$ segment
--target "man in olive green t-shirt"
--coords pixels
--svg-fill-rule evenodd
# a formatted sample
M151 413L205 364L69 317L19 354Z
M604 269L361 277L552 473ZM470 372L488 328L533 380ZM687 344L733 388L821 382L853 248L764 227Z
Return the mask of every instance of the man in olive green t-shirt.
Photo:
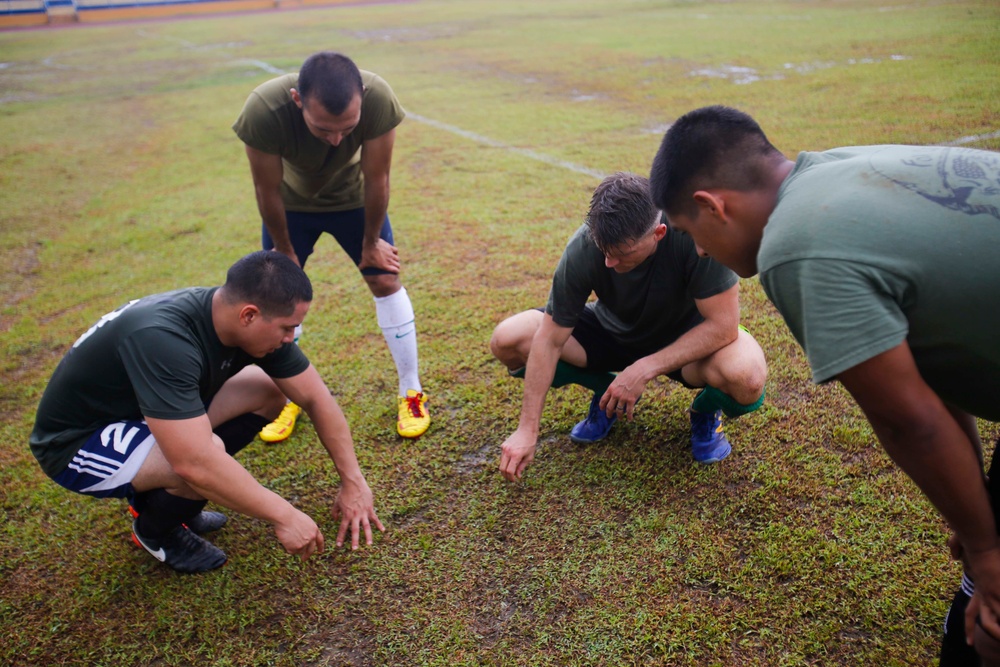
M319 52L307 58L299 73L284 75L262 84L252 92L232 128L245 145L263 226L262 247L283 253L303 267L322 233L332 234L358 267L375 300L377 319L395 363L398 375L397 430L402 437L416 437L427 431L430 421L419 376L415 321L411 300L399 277L401 264L387 213L389 198L389 177L396 127L406 115L388 84L374 73L359 70L348 57L334 52ZM291 403L275 423L262 430L262 438L273 443L290 435L298 409Z
M968 601L964 630L986 665L1000 654L1000 625L1000 546L994 506L1000 504L986 483L976 417L1000 421L1000 261L1000 156L990 152L948 147L888 146L849 147L799 155L796 163L785 158L768 140L753 118L727 107L705 107L680 117L667 132L652 166L651 193L672 227L689 234L703 251L747 278L759 272L762 285L806 353L816 382L839 380L861 407L886 450L937 507L956 534L952 552L963 555L967 570L975 579L974 597L958 593L947 623L941 659L942 666L979 664L962 639L962 609ZM973 592L972 578L967 576L962 589Z

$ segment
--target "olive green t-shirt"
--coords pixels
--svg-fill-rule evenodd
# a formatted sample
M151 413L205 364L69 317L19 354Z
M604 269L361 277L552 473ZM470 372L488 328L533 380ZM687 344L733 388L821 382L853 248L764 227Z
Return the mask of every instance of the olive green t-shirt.
M652 255L631 271L619 274L605 265L605 257L591 239L584 224L571 237L555 271L546 310L558 326L571 328L576 325L584 308L592 307L599 322L621 344L644 355L661 350L703 320L693 300L713 297L737 284L738 278L731 270L711 259L698 256L691 238L669 229ZM592 293L597 296L597 302L587 303Z
M29 440L32 451L46 473L55 477L64 469L89 436L99 428L116 421L141 420L147 417L169 420L194 418L206 413L206 407L225 382L249 364L256 364L274 378L292 377L308 369L309 361L296 345L286 345L260 359L254 358L239 348L224 346L217 336L212 320L212 296L218 288L188 288L135 300L106 315L78 339L59 364L44 391Z
M1000 154L961 148L897 146L844 147L820 153L804 152L779 190L777 205L766 225L758 256L760 278L765 290L805 350L816 382L823 382L906 341L927 384L946 401L987 420L1000 418Z
M309 212L350 210L363 207L363 178L360 166L360 153L363 142L384 135L402 122L405 112L388 84L374 73L361 70L364 88L359 125L336 146L332 146L311 134L303 118L302 110L295 104L289 91L297 86L298 73L280 76L259 86L251 93L232 128L244 143L262 152L281 156L284 170L281 192L286 210Z

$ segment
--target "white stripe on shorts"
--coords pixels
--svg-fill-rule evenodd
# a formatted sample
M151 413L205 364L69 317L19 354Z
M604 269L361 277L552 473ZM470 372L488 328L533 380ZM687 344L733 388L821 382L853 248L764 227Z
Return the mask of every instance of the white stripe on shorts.
M101 478L105 478L114 474L119 469L115 467L102 466L85 461L78 458L74 458L69 465L69 469L96 477Z
M80 472L85 472L94 476L103 478L111 475L120 468L121 462L84 451L80 451L74 456L69 467Z
M131 483L155 443L155 439L151 433L137 446L127 460L115 471L108 475L101 482L79 491L85 493L113 489Z

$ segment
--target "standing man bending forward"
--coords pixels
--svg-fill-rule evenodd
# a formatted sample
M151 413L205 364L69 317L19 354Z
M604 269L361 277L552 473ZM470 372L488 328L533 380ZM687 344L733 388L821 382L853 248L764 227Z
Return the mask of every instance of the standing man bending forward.
M342 545L349 530L356 549L362 530L369 545L372 540L371 523L384 530L374 510L372 494L355 457L350 431L343 414L313 366L292 341L294 329L303 321L312 300L311 282L295 263L279 253L259 251L234 263L223 287L183 289L135 300L106 315L75 342L50 379L39 406L29 445L44 471L64 488L90 496L128 498L133 512L133 540L156 558L180 572L204 572L224 565L226 554L198 535L219 528L227 519L218 512L202 512L207 500L270 523L285 550L304 559L324 548L324 538L315 522L284 499L262 486L233 457L282 409L287 395L306 409L343 482L332 512L342 518L336 544Z
M720 462L732 449L722 430L721 413L734 417L756 410L762 403L767 369L763 354L755 340L739 326L738 279L731 271L711 260L699 257L690 238L667 229L649 198L647 178L621 172L605 179L594 192L586 224L572 236L556 270L545 311L528 310L499 323L490 342L491 350L513 375L525 377L524 396L518 429L503 443L500 470L509 481L519 480L534 457L542 409L548 388L574 383L594 390L587 417L573 428L569 436L576 442L594 442L606 437L618 417L632 418L642 392L651 379L664 374L690 388L701 388L691 407L693 458L702 463ZM592 292L598 301L587 303Z
M288 74L262 84L252 92L233 128L245 145L263 225L262 242L264 250L275 249L304 267L322 232L331 234L355 263L374 297L377 319L395 363L398 375L397 430L402 437L417 437L425 432L431 423L419 377L415 317L410 299L399 278L401 264L387 213L389 198L389 177L396 127L406 115L388 84L374 73L359 70L348 57L332 52L320 52L308 57L298 74ZM277 421L262 432L263 439L274 443L290 435L298 409L293 400Z
M756 121L737 109L715 106L695 110L678 119L666 134L652 166L652 196L674 229L688 233L705 252L746 278L759 273L761 283L808 357L815 382L839 381L856 400L888 454L916 483L956 532L953 552L964 553L967 575L948 616L940 663L946 666L1000 665L1000 541L996 510L1000 489L996 475L986 483L976 417L1000 421L1000 261L1000 155L963 148L907 146L859 146L800 153L793 163L771 144ZM975 640L975 651L966 645L964 635ZM1000 472L994 450L993 473Z

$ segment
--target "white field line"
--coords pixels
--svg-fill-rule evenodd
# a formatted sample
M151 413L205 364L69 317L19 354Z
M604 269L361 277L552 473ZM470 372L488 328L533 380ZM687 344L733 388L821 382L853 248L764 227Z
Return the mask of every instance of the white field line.
M248 59L244 60L233 61L237 64L245 64L252 65L272 74L279 75L287 74L287 72L262 61L254 59Z
M973 135L962 137L953 141L941 144L945 146L957 146L995 138L1000 138L1000 131L985 134Z
M536 151L507 144L467 130L413 113L407 111L407 117L424 124L456 135L484 145L500 149L554 166L560 167L574 172L590 176L602 180L608 175L605 173L553 157Z

